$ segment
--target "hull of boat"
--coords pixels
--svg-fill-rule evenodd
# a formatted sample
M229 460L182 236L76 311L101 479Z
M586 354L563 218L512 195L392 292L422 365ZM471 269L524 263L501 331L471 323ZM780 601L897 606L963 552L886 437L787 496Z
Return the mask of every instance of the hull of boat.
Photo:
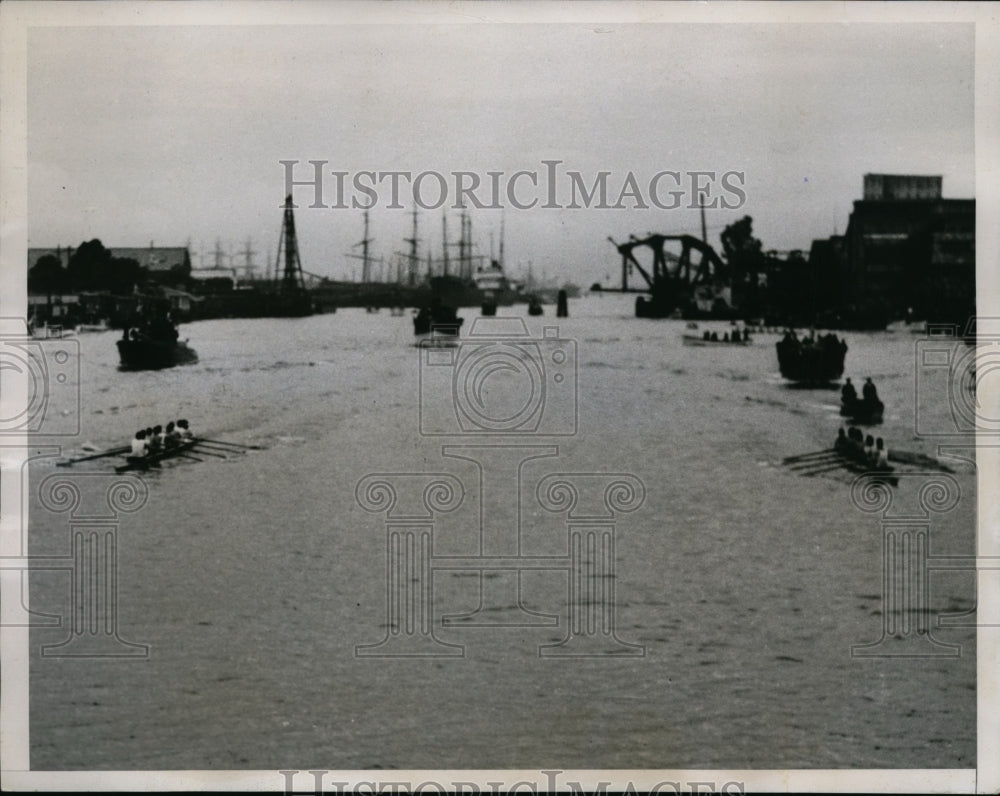
M799 345L782 341L776 344L780 372L783 377L792 381L810 384L825 384L839 380L843 374L847 346L842 342L835 346Z
M118 340L117 345L123 370L139 370L162 369L197 362L197 353L183 342L171 342L151 340Z
M137 470L146 470L159 466L161 462L184 455L194 447L195 443L191 441L162 451L144 456L126 456L126 464L118 466L114 469L118 473Z
M747 340L728 341L724 340L706 340L702 337L686 334L682 336L682 341L684 345L693 346L747 346L751 344L751 341Z
M882 422L884 413L884 405L880 400L872 405L862 400L856 401L848 405L842 405L840 411L841 416L849 418L854 423L862 425L877 424Z

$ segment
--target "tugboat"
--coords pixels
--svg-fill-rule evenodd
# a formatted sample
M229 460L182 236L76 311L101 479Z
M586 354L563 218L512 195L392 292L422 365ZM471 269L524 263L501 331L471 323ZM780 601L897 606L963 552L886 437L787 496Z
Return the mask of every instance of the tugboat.
M439 335L458 336L464 319L457 316L456 308L442 303L436 299L432 299L431 305L420 309L414 317L414 335L426 335L432 332Z
M789 330L785 334L784 338L776 344L780 372L783 377L792 381L809 384L826 384L839 380L843 373L847 346L846 342L839 339L832 333L815 338L811 334L800 341L793 331Z
M122 370L139 370L162 369L197 362L197 353L187 345L187 341L178 341L178 331L165 311L161 311L145 325L126 326L122 339L117 341Z

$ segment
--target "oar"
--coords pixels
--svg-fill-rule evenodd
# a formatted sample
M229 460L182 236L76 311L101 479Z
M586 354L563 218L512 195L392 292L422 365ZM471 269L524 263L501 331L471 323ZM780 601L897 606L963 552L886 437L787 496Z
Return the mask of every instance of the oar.
M246 450L239 448L234 448L212 442L206 442L200 439L194 440L194 445L200 447L223 451L227 453L238 453L245 454Z
M225 454L214 452L210 450L205 450L197 444L192 448L197 450L197 452L205 455L209 455L224 459L228 458Z
M801 462L790 465L787 466L789 470L796 471L800 471L809 469L813 467L822 466L829 463L840 461L840 457L836 456L830 456L812 460L808 462Z
M202 438L196 438L197 441L206 442L235 447L249 449L254 449L256 450L263 449L262 446L256 445L248 445L232 442Z
M95 454L57 462L56 465L66 467L70 466L75 463L83 462L107 457L120 455L131 450L131 446L124 446L122 447L113 449Z
M792 468L805 466L809 466L815 463L824 461L824 460L839 456L841 452L835 451L829 451L819 455L806 459L802 459L790 462L785 462L784 466Z
M812 458L824 456L825 455L837 452L831 449L825 449L823 450L794 456L786 457L782 460L784 464Z
M154 467L160 468L160 462L157 460L150 460L152 461L132 462L115 467L115 472L120 473L135 470L145 470Z
M812 470L806 471L800 471L800 474L804 476L812 476L839 469L848 469L844 462L839 462L833 465L829 465Z
M191 460L201 462L205 460L188 454L176 454L176 458L183 458Z

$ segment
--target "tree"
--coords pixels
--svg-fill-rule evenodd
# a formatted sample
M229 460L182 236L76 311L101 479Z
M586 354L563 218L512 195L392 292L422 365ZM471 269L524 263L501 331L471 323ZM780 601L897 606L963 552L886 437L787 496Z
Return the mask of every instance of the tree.
M758 293L758 275L763 269L765 262L761 241L752 235L752 217L746 216L740 220L727 226L720 236L724 253L732 274L733 298L734 305L742 307L746 312L755 313L760 311Z
M120 295L131 293L135 285L145 280L146 269L142 268L137 260L130 258L114 258L112 252L104 247L100 240L94 239L79 246L70 258L68 269L70 281L76 289L107 291Z
M50 301L53 294L64 290L68 283L68 273L63 267L58 257L50 254L42 256L28 272L28 289L31 293L48 295Z
M104 288L109 276L111 254L97 238L80 245L71 255L68 265L69 276L73 286L79 290L100 290Z

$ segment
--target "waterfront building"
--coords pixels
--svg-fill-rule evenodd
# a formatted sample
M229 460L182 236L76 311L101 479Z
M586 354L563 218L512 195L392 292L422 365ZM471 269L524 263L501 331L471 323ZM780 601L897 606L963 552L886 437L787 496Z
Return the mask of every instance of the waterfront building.
M943 199L941 176L865 174L862 199L854 201L846 234L812 242L810 265L814 277L836 297L834 310L840 315L863 318L866 326L904 317L960 323L975 312L975 199Z

